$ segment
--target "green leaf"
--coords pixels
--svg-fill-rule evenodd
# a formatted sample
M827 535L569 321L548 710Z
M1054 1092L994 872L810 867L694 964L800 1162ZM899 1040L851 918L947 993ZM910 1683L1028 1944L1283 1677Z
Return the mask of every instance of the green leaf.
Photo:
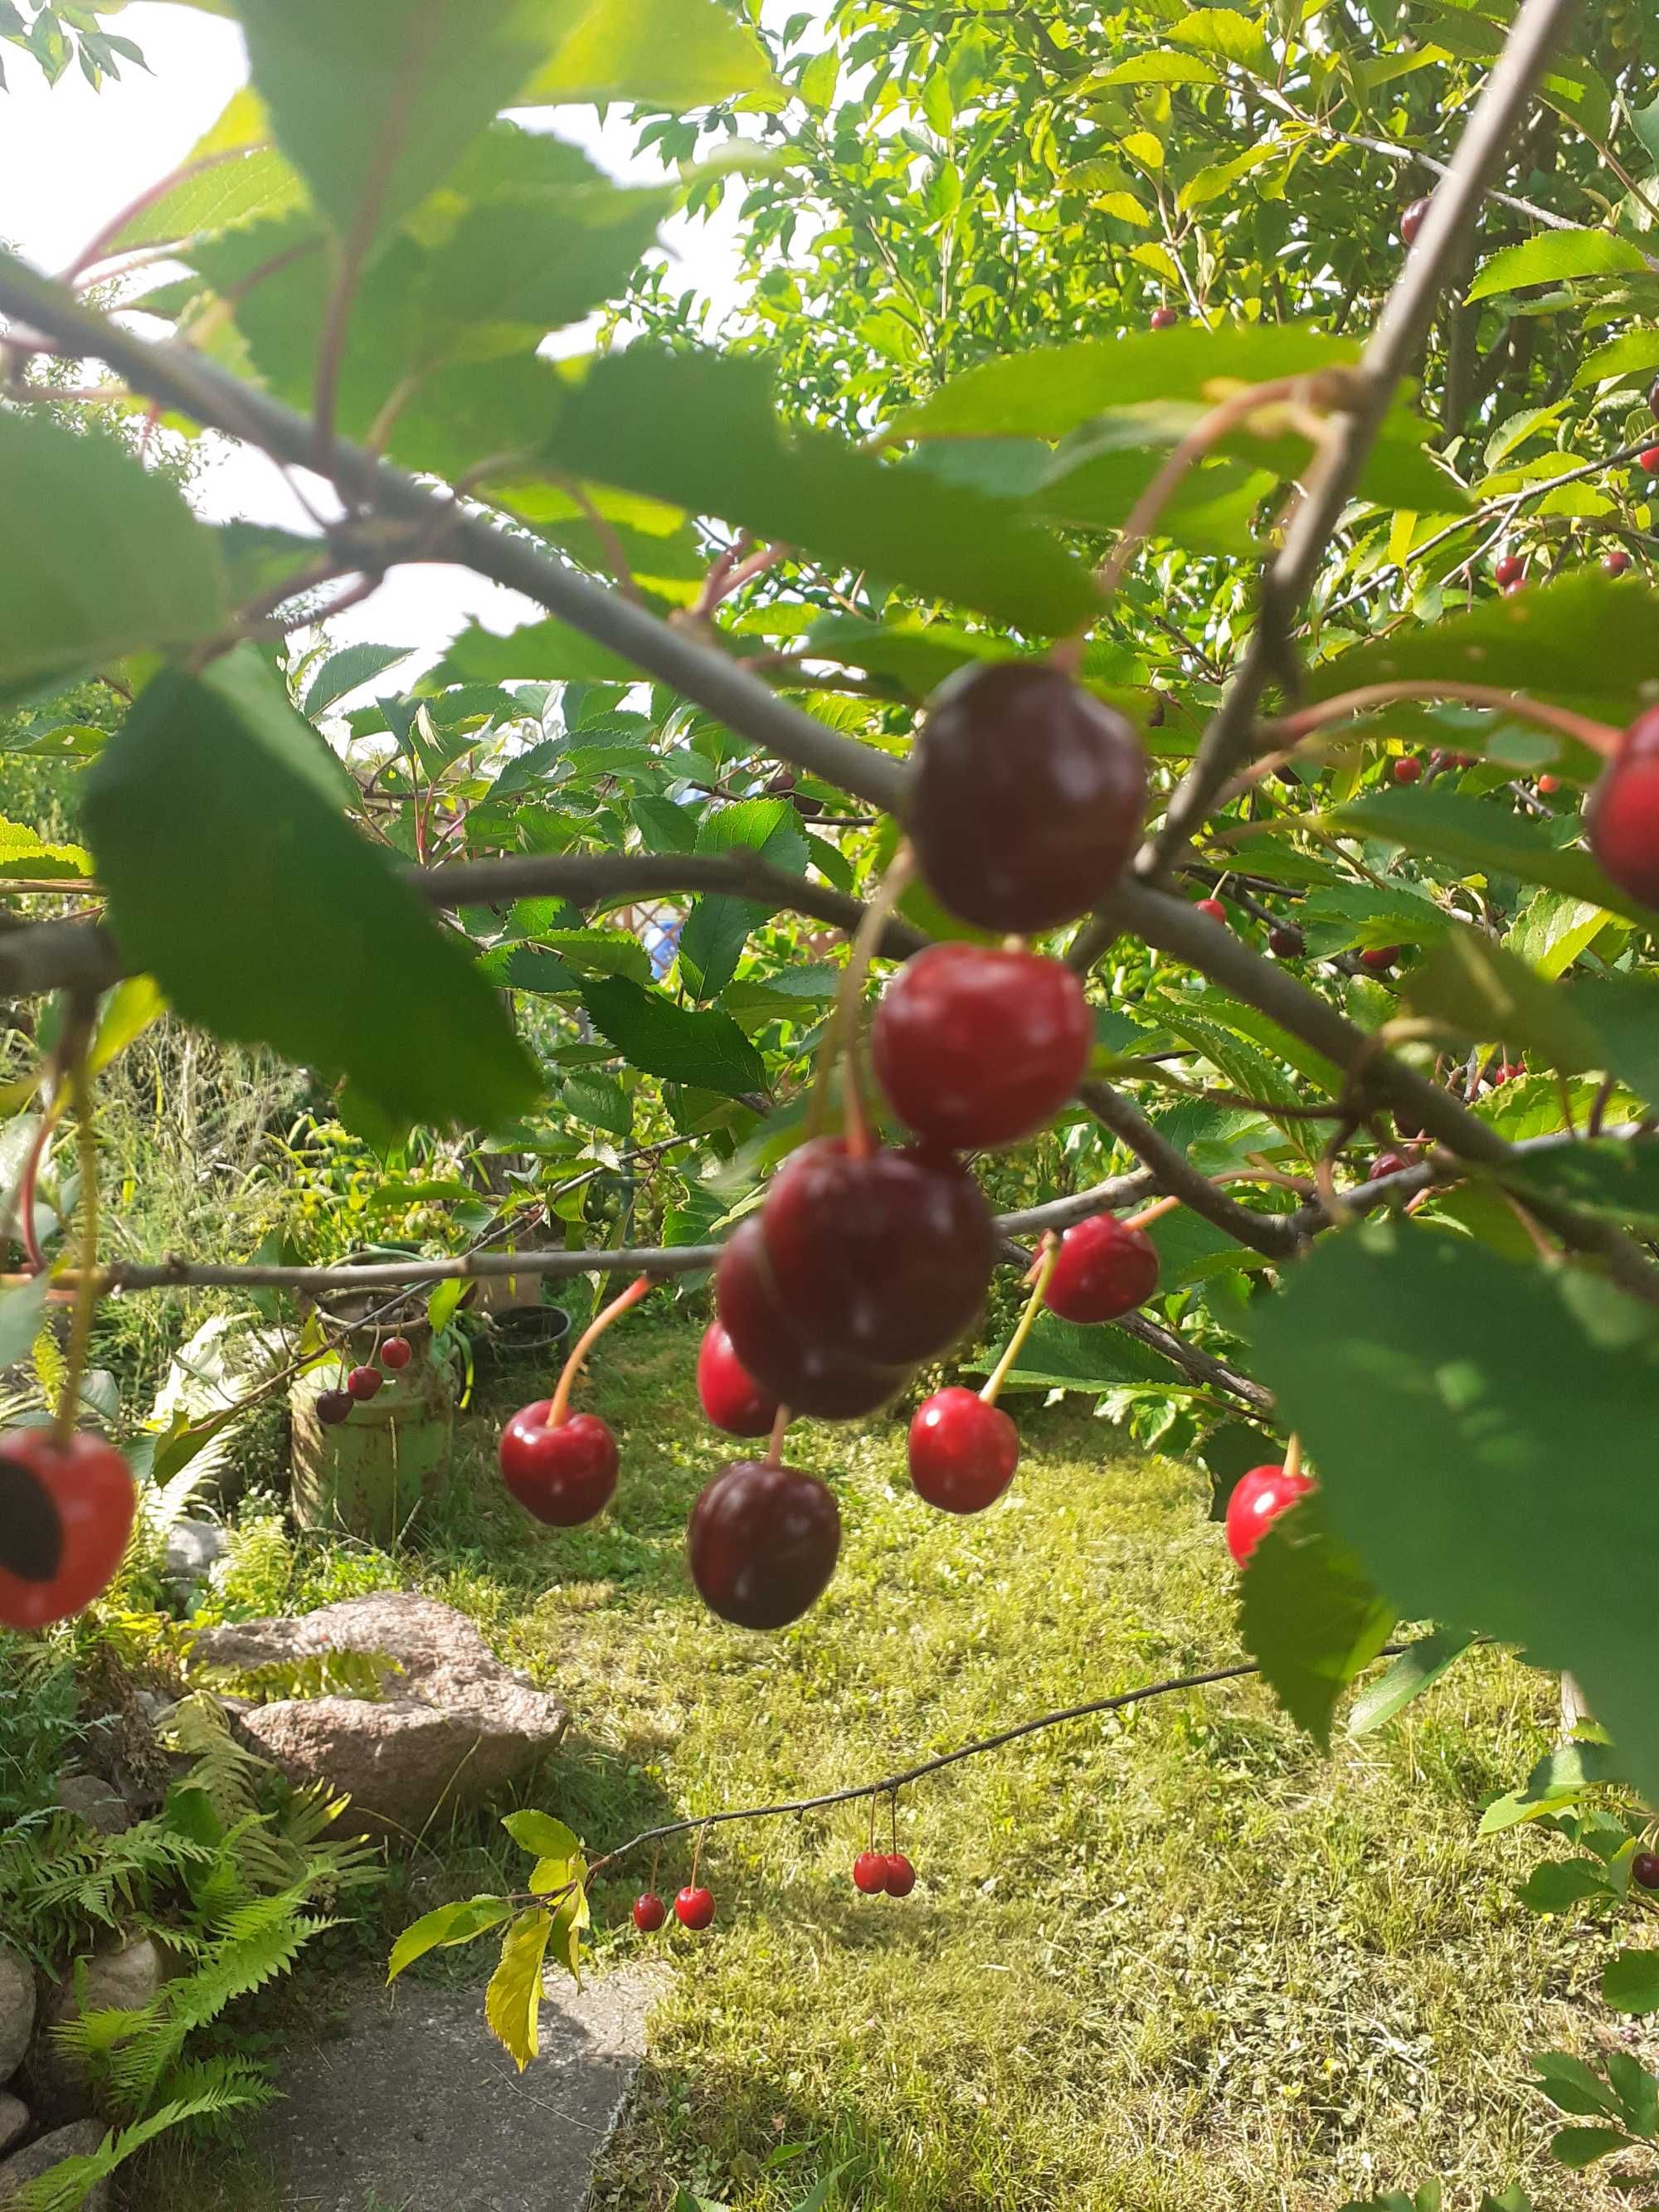
M167 650L211 635L223 625L228 608L221 555L215 535L196 521L172 485L143 468L118 442L101 432L82 435L58 427L39 412L0 411L0 508L15 521L0 539L0 702L140 648Z
M1638 329L1627 331L1586 356L1573 380L1573 389L1583 389L1600 382L1633 377L1644 380L1659 368L1659 330Z
M1412 1011L1446 1024L1469 1043L1509 1043L1567 1074L1600 1064L1597 1034L1552 982L1535 974L1523 960L1468 925L1456 922L1410 973L1406 991Z
M753 33L714 0L556 0L552 13L567 26L562 42L516 105L619 101L681 111L735 99L782 107L787 96L774 77L764 50Z
M1531 1911L1542 1914L1560 1914L1593 1897L1605 1899L1615 1894L1600 1863L1591 1858L1547 1861L1535 1867L1518 1892L1522 1902Z
M0 1365L10 1366L21 1360L28 1352L42 1327L50 1279L44 1272L25 1284L0 1294Z
M1324 1239L1253 1316L1259 1370L1319 1467L1328 1516L1401 1614L1470 1627L1524 1648L1532 1664L1572 1670L1644 1791L1659 1788L1659 1722L1649 1691L1659 1656L1659 1620L1650 1601L1659 1554L1646 1471L1659 1367L1659 1329L1650 1311L1581 1271L1516 1265L1433 1227L1388 1221Z
M568 929L542 929L537 933L536 945L550 951L572 968L592 975L623 976L643 986L651 980L650 956L640 940L626 932L599 928Z
M1559 2110L1580 2117L1620 2117L1620 2104L1586 2063L1570 2053L1553 2052L1534 2055L1531 2062L1538 2078L1536 2087Z
M991 497L887 462L822 431L787 435L774 410L771 372L760 356L670 354L642 343L599 359L568 395L544 450L563 472L613 484L736 524L854 571L872 569L894 583L957 603L1034 635L1064 632L1090 617L1098 603L1089 572L1012 501Z
M1624 1950L1615 1954L1604 1969L1601 1991L1605 2001L1616 2010L1639 2015L1659 2010L1659 1950Z
M1155 83L1213 86L1221 81L1214 70L1193 55L1173 52L1137 55L1088 79L1089 90L1107 89L1116 86Z
M645 988L622 978L588 981L582 988L582 1001L597 1030L635 1066L663 1080L734 1096L767 1090L763 1062L734 1021L722 1012L682 1010L663 990Z
M1343 1690L1386 1644L1396 1616L1368 1581L1357 1557L1331 1535L1317 1496L1310 1496L1280 1517L1257 1544L1241 1577L1241 1637L1284 1709L1328 1751L1334 1711Z
M495 1896L478 1895L471 1899L447 1903L424 1915L400 1935L391 1953L386 1979L392 1981L419 1958L435 1948L465 1943L511 1919L514 1909L509 1900Z
M539 2052L539 2016L544 1961L554 1924L551 1914L535 1907L519 1915L504 1940L500 1962L485 1991L486 2022L522 2071Z
M633 1107L629 1094L615 1080L594 1071L571 1075L561 1087L559 1103L564 1110L587 1127L597 1128L624 1140L632 1133Z
M127 979L109 994L102 1006L87 1062L88 1073L96 1075L112 1062L167 1011L167 1003L152 977L142 975Z
M304 699L305 713L313 720L327 708L406 659L413 649L358 642L334 653L321 663L310 679Z
M1273 76L1272 57L1259 22L1230 7L1199 9L1178 15L1167 27L1167 37L1176 46L1237 64L1255 74Z
M1602 230L1546 230L1518 245L1500 250L1481 265L1468 295L1470 301L1529 285L1556 283L1583 277L1643 272L1648 268L1647 258L1632 243Z
M46 842L33 829L0 818L0 878L12 877L68 881L93 873L90 856L80 847Z
M1180 1372L1165 1357L1118 1328L1069 1323L1045 1314L1039 1319L1007 1379L1006 1388L1044 1388L1098 1394L1135 1386L1170 1387ZM990 1360L965 1362L971 1372L989 1372Z
M1650 2140L1659 2130L1659 2080L1628 2052L1615 2050L1607 2053L1605 2062L1609 2083L1619 2102L1620 2114L1628 2130L1633 2134Z
M1485 1809L1477 1832L1483 1837L1559 1812L1578 1803L1587 1788L1601 1784L1622 1784L1626 1778L1625 1769L1616 1753L1607 1743L1574 1739L1537 1762L1522 1790L1498 1798Z
M1520 913L1504 939L1505 945L1539 973L1553 980L1565 973L1606 927L1606 913L1598 904L1569 899L1558 893L1540 891Z
M1504 1171L1504 1182L1524 1195L1530 1193L1565 1202L1652 1237L1659 1235L1659 1143L1607 1141L1564 1146L1557 1152L1523 1156Z
M1440 1629L1411 1645L1392 1662L1384 1674L1356 1699L1348 1721L1348 1735L1358 1740L1386 1724L1439 1680L1476 1639L1472 1631Z
M522 1849L538 1857L569 1860L580 1854L580 1840L568 1826L551 1816L533 1808L519 1811L502 1818L501 1824L512 1838Z
M1588 853L1556 848L1536 820L1503 811L1478 797L1460 793L1403 788L1369 793L1335 808L1321 821L1340 834L1383 839L1408 848L1415 855L1449 861L1459 867L1558 890L1572 898L1642 921L1646 911L1611 884Z
M638 680L638 672L622 657L555 618L550 617L502 635L474 623L457 637L433 676L436 684L496 684L533 679L629 684Z
M490 1122L526 1108L539 1089L535 1069L470 957L438 925L384 851L362 841L338 811L337 764L257 659L236 654L218 663L203 680L169 672L153 681L85 779L85 816L100 877L110 894L111 927L130 963L153 974L179 1014L237 1041L266 1042L298 1061L345 1073L387 1115L432 1121Z
M434 1334L448 1326L468 1286L464 1279L456 1278L441 1281L434 1287L427 1302L427 1320Z
M1569 1007L1595 1030L1599 1043L1597 1061L1650 1104L1659 1104L1659 977L1649 973L1572 976L1562 988Z
M1559 2130L1552 2137L1549 2147L1552 2156L1571 2170L1581 2171L1607 2155L1635 2146L1628 2136L1618 2130L1591 2128L1572 2128Z
M750 932L776 910L766 904L730 898L702 896L695 902L687 917L678 947L681 976L696 998L705 1000L717 997L732 978ZM807 860L807 841L796 810L787 799L744 801L707 816L697 830L695 850L704 854L750 849L773 865L802 873Z

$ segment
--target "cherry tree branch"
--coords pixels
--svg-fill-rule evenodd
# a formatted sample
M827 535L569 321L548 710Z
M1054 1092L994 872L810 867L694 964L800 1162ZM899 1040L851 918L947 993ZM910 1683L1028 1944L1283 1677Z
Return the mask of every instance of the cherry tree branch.
M1258 707L1269 684L1283 678L1290 622L1310 589L1400 382L1410 370L1444 286L1451 277L1475 224L1489 178L1495 173L1532 98L1534 88L1572 12L1574 0L1525 0L1501 55L1482 89L1455 156L1363 354L1359 368L1368 393L1364 404L1334 422L1279 555L1264 575L1259 621L1223 704L1204 733L1191 769L1170 800L1163 825L1136 863L1142 876L1154 881L1178 858L1248 753Z

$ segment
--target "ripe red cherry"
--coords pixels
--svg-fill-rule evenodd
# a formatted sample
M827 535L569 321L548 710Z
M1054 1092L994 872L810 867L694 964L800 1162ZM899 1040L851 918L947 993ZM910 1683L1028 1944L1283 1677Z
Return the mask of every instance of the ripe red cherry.
M387 1339L380 1348L380 1358L382 1366L395 1373L402 1370L409 1365L413 1356L412 1347L406 1339L398 1334Z
M76 1433L61 1448L49 1428L15 1431L0 1438L0 1626L18 1631L34 1630L83 1612L110 1583L121 1563L134 1519L137 1496L131 1472L121 1454L99 1437Z
M1421 198L1408 204L1402 213L1400 224L1400 236L1408 247L1414 243L1428 215L1431 204L1429 198Z
M1066 1231L1043 1300L1048 1309L1064 1319L1089 1325L1115 1320L1144 1304L1157 1290L1159 1269L1158 1251L1145 1231L1127 1227L1109 1214L1099 1214Z
M1224 925L1227 922L1226 910L1221 901L1213 897L1207 897L1196 902L1195 910Z
M1638 465L1649 476L1659 476L1659 446L1655 446L1643 450L1638 457Z
M1587 805L1588 841L1592 852L1608 878L1644 905L1659 908L1659 708L1647 709L1626 731L1613 757L1602 770Z
M1288 924L1279 924L1270 929L1268 938L1269 951L1278 958L1295 958L1304 957L1306 949L1304 934L1299 927Z
M1405 785L1413 784L1420 779L1423 773L1423 762L1417 755L1405 755L1395 758L1392 766L1392 775L1395 783Z
M653 1893L645 1893L637 1897L632 1906L632 1916L636 1929L642 1934L656 1933L665 1923L666 1910L662 1897Z
M697 1932L707 1930L714 1918L714 1901L711 1892L707 1887L686 1886L676 1895L674 1909L677 1918L686 1929Z
M1500 588L1507 588L1525 579L1525 562L1522 556L1511 554L1501 556L1495 563L1493 572L1494 579Z
M1135 732L1127 720L1047 663L1006 661L971 665L951 677L934 695L918 745L908 827L921 871L938 898L961 918L997 933L1029 933L1066 923L1105 898L1139 842L1146 797L1146 763Z
M847 1419L873 1413L891 1401L909 1379L910 1367L874 1364L809 1341L794 1328L782 1304L767 1255L759 1215L746 1219L726 1242L716 1271L716 1302L720 1318L744 1367L792 1411L825 1419Z
M1537 780L1536 788L1540 794L1547 796L1554 794L1560 790L1560 779L1554 775L1547 773L1540 775Z
M908 961L889 986L871 1025L871 1051L877 1076L897 1113L919 1138L942 1148L966 1151L1015 1145L1044 1127L1073 1094L1088 1064L1094 1040L1093 1021L1082 983L1064 963L1028 952L946 943L933 945Z
M1154 309L1149 319L1149 327L1158 331L1176 326L1181 319L1179 311L1171 306L1163 305Z
M1516 595L1526 588L1526 580L1522 576L1502 586L1503 595L1507 596Z
M873 1850L867 1850L860 1854L854 1863L853 1877L855 1887L864 1895L883 1894L886 1888L888 1862L885 1855Z
M823 1139L801 1146L775 1178L760 1218L765 1254L784 1313L801 1341L872 1364L907 1364L941 1354L974 1323L982 1309L994 1264L995 1231L992 1215L976 1183L956 1162L913 1150L881 1149L858 1158L842 1139ZM727 1320L741 1352L739 1332Z
M908 1468L917 1493L932 1506L957 1514L977 1513L994 1503L1006 1491L1019 1462L1018 1435L1013 1421L998 1407L985 1403L975 1393L960 1387L947 1387L926 1400L913 1416L908 1434Z
M1281 1465L1266 1465L1249 1470L1241 1479L1230 1497L1225 1520L1225 1540L1235 1562L1243 1568L1271 1524L1316 1486L1306 1477Z
M347 1376L346 1389L352 1399L360 1401L367 1401L373 1399L380 1391L384 1379L378 1368L365 1365L354 1368Z
M1421 1140L1425 1135L1424 1126L1406 1109L1396 1108L1393 1113L1396 1132L1401 1139L1409 1141Z
M1368 1180L1375 1181L1407 1171L1413 1164L1399 1152L1390 1151L1378 1154L1368 1170Z
M841 1520L834 1493L816 1477L787 1467L742 1460L726 1466L704 1489L694 1505L688 1529L688 1559L695 1584L710 1609L736 1625L758 1630L779 1628L803 1615L825 1589L834 1572L841 1541Z
M348 1419L355 1401L345 1389L331 1389L320 1393L316 1401L315 1409L319 1421L325 1425L336 1425Z
M1631 1869L1632 1880L1639 1886L1649 1890L1659 1889L1659 1856L1649 1850L1636 1854L1632 1859Z
M1616 577L1626 572L1632 564L1632 556L1623 546L1613 546L1604 554L1601 565L1607 574Z
M888 1894L896 1898L908 1897L915 1888L916 1879L915 1870L906 1855L901 1852L888 1854L885 1863L885 1888Z
M499 1448L499 1463L507 1489L520 1505L541 1522L556 1527L572 1527L592 1519L606 1506L616 1490L619 1462L615 1438L605 1421L591 1414L572 1415L556 1426L547 1425L552 1401L539 1401L516 1413L504 1427Z
M738 1437L753 1437L769 1434L776 1418L780 1401L755 1380L738 1358L726 1328L717 1320L709 1324L702 1340L696 1369L696 1382L700 1401L706 1417L713 1425Z
M1402 948L1397 945L1366 949L1359 954L1360 964L1367 970L1375 974L1386 974L1397 964L1401 956Z

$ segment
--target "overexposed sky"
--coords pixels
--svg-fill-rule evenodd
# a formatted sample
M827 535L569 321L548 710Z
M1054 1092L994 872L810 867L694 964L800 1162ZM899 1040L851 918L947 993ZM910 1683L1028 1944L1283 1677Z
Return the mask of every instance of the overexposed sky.
M32 61L15 48L3 49L10 90L0 94L0 237L48 271L64 266L113 214L178 164L247 76L240 27L192 9L136 0L118 18L118 29L142 47L152 74L124 65L123 79L94 94L74 66L50 89ZM457 568L422 567L396 570L374 598L329 625L337 643L364 638L417 647L423 662L437 658L453 635L475 616L499 631L538 616L530 604ZM202 511L216 520L235 516L303 529L309 526L273 464L216 439L216 457L194 495ZM732 222L718 215L711 221L673 223L664 235L681 277L720 304L733 299L736 257ZM596 110L572 106L521 118L583 145L613 174L660 178L658 164L631 162L631 134L625 121L613 118L602 128Z

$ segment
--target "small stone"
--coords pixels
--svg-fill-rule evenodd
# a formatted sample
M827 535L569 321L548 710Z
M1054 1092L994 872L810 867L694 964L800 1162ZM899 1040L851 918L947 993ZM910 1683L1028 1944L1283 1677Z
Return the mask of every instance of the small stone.
M10 2203L25 2184L39 2179L67 2158L92 2154L100 2145L106 2130L98 2121L86 2119L46 2134L0 2164L0 2209ZM81 2200L81 2212L107 2212L111 2185L106 2181L100 2183Z
M82 2118L94 2107L86 2076L79 2063L52 2039L50 2029L88 2010L140 2011L159 1994L164 1978L161 1957L151 1938L143 1937L120 1948L96 1954L82 1961L49 1993L27 2069L32 2103L41 2118L57 2123Z
M31 1963L9 1947L0 1944L0 2081L10 2078L22 2061L33 2037L37 2011L37 1980Z
M124 1832L132 1823L131 1810L121 1795L100 1778L90 1775L70 1775L60 1778L58 1789L58 1804L99 1834L113 1835Z
M213 1523L187 1517L178 1520L167 1532L163 1553L162 1573L168 1581L191 1583L206 1581L213 1568L228 1552L228 1539L223 1528Z
M27 2129L30 2117L27 2108L19 2098L7 2092L0 2092L0 2155L10 2149Z

